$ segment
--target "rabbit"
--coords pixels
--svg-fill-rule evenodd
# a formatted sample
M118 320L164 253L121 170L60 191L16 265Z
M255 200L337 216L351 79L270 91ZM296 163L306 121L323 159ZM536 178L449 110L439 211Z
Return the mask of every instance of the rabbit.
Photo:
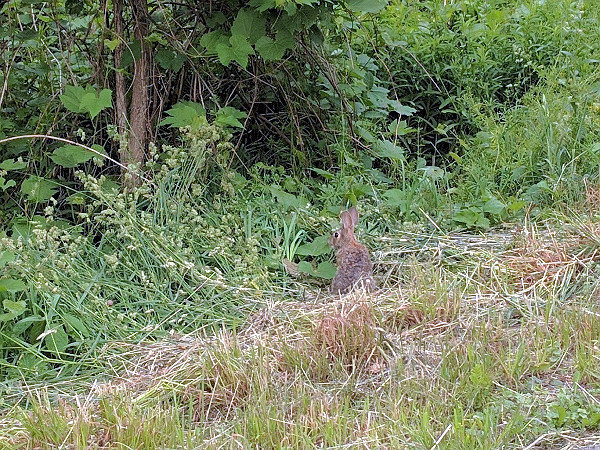
M373 278L372 265L368 249L362 244L357 241L354 233L354 229L358 222L358 212L354 206L348 210L341 212L341 216L342 227L331 235L328 241L329 245L334 248L336 255L337 272L332 281L330 290L334 293L347 293L355 285L360 282L364 283L365 290L371 291L377 289Z

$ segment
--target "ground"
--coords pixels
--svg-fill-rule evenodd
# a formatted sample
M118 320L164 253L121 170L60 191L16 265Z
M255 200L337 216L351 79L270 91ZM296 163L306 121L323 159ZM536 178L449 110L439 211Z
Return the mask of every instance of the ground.
M469 233L442 234L404 233L382 238L381 251L372 252L381 291L368 293L358 290L344 296L332 296L310 279L298 279L286 293L260 300L257 308L238 329L207 330L154 342L115 342L105 346L99 359L105 363L100 376L51 385L22 383L21 396L0 417L0 446L11 448L472 448L582 449L600 446L599 338L600 334L597 267L600 227L591 221L572 220L545 226L525 225L509 226L483 234Z

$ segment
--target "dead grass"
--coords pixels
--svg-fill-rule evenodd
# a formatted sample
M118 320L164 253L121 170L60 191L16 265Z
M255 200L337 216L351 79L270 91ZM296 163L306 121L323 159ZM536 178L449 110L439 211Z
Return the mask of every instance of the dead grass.
M344 297L324 296L314 291L302 302L285 299L269 301L238 330L223 330L215 334L177 335L155 343L114 343L104 348L102 359L107 381L91 385L86 396L52 394L60 403L30 394L26 396L40 407L26 412L29 422L11 413L6 421L12 432L0 432L0 442L26 446L42 440L34 435L33 424L46 423L48 429L66 430L80 440L55 437L54 441L85 442L108 448L121 439L144 443L118 431L124 425L173 447L213 448L230 441L241 447L340 445L387 448L454 448L452 442L464 448L576 448L599 443L592 424L576 432L557 426L553 413L567 404L565 424L574 428L586 417L600 413L597 382L600 378L598 309L594 266L597 256L596 226L575 226L557 231L527 227L480 236L458 235L421 239L423 245L406 250L406 237L384 239L390 250L376 253L377 267L386 288L374 295L358 290ZM151 434L145 422L158 428L178 426L180 441L172 442L162 434ZM151 421L152 410L162 419ZM186 417L187 424L180 425L177 418Z

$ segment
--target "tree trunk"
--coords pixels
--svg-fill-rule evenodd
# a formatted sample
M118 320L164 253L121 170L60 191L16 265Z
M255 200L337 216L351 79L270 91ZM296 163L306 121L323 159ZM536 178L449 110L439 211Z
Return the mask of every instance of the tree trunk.
M120 153L121 162L125 165L136 164L137 170L141 170L147 145L149 126L149 116L148 112L150 107L149 86L150 53L145 39L148 33L148 11L147 0L131 0L130 2L133 19L133 36L140 46L139 58L135 58L129 113L129 128L128 145L122 147ZM118 118L117 122L119 127L124 129L127 123L125 117L126 106L124 80L119 80L118 72L115 81L117 109ZM122 0L114 0L115 10L115 29L120 17L120 26L123 27L122 20ZM125 184L129 187L139 186L141 179L135 175ZM121 8L121 14L117 17L117 8ZM118 83L122 83L120 87Z
M123 136L127 129L127 108L125 82L125 78L122 72L118 70L121 64L124 46L124 42L127 42L123 33L123 7L122 0L113 0L114 20L114 31L117 38L121 41L114 51L115 75L115 103L116 121L119 134ZM123 150L120 156L122 163L124 160Z

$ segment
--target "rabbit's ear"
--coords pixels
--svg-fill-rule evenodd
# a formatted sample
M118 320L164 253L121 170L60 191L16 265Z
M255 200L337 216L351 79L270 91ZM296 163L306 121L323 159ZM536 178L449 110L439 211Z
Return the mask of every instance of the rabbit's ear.
M353 227L355 227L358 223L358 218L359 218L357 209L355 208L357 207L353 207L348 210L353 223Z
M344 211L341 214L341 219L343 228L349 230L353 232L354 228L357 223L358 216L355 208L351 208L350 210ZM356 221L354 216L354 215L356 215ZM354 210L354 213L352 213L352 210Z

